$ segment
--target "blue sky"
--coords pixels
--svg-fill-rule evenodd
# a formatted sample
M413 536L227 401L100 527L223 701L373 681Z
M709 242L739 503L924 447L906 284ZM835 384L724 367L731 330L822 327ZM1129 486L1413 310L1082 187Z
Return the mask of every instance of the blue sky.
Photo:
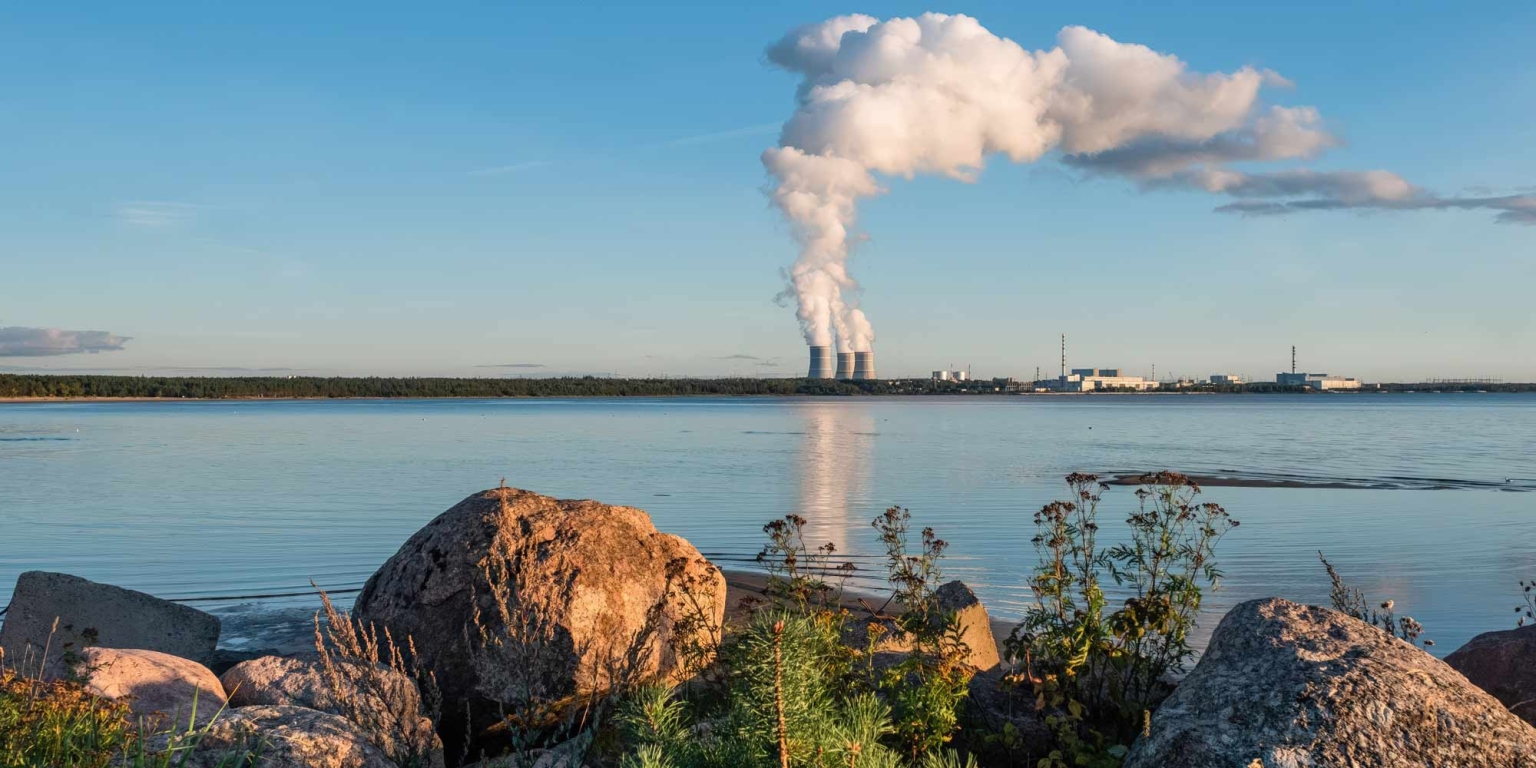
M792 27L855 11L883 18L933 10L966 14L1029 49L1051 48L1062 26L1081 25L1182 58L1196 71L1272 68L1296 86L1264 94L1269 103L1315 106L1346 143L1307 167L1391 171L1443 196L1517 193L1536 184L1536 5L1510 2L1463 10L1451 4L1173 4L772 4L733 10L701 5L326 4L19 4L0 16L0 326L107 331L131 338L119 352L0 358L0 369L289 369L316 373L484 375L612 371L627 375L801 373L805 349L791 309L773 303L797 249L763 192L769 182L759 158L794 109L795 77L766 65L762 51ZM1326 212L1247 218L1211 212L1228 199L1193 191L1141 191L1125 180L1086 177L1049 158L1029 166L996 159L973 185L939 178L886 179L889 192L862 205L854 261L884 375L971 364L978 375L1027 375L1056 366L1058 333L1068 333L1070 363L1201 376L1224 370L1270 377L1298 345L1302 367L1378 379L1467 376L1536 380L1536 227L1494 223L1490 211Z

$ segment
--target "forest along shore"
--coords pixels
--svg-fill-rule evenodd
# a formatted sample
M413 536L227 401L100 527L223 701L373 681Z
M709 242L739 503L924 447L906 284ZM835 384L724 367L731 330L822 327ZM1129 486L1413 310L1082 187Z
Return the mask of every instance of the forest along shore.
M1361 390L1319 392L1309 388L1260 382L1237 385L1203 385L1143 392L1052 393L1034 391L1033 382L1006 378L947 381L918 379L841 380L796 378L649 378L581 377L525 378L245 376L217 377L9 374L0 373L0 402L108 399L114 400L428 398L579 397L817 396L1022 395L1049 397L1101 396L1107 394L1296 394L1324 396L1374 394L1386 392L1448 392L1491 393L1536 392L1536 383L1444 384L1388 383Z

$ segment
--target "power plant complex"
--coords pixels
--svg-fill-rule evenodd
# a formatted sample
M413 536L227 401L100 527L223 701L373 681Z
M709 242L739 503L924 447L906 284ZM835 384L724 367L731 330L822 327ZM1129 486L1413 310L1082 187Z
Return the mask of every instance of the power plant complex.
M871 380L877 378L872 351L858 352L837 352L835 357L831 346L821 345L809 346L809 369L806 377L816 379Z
M1073 393L1175 390L1204 386L1239 387L1247 385L1247 377L1232 373L1216 373L1203 380L1188 378L1155 380L1155 365L1152 377L1131 375L1118 368L1067 368L1066 339L1061 335L1061 376L1042 379L1038 367L1034 381L1016 383L1012 378L994 379L995 391L1069 392ZM809 346L808 379L867 381L877 379L872 351L835 351L833 344L813 344ZM1296 371L1296 351L1294 345L1291 349L1291 372L1277 373L1275 383L1282 386L1299 387L1322 391L1363 389L1362 383L1356 378ZM965 384L972 379L970 370L945 369L932 371L931 381ZM836 346L845 346L839 337Z

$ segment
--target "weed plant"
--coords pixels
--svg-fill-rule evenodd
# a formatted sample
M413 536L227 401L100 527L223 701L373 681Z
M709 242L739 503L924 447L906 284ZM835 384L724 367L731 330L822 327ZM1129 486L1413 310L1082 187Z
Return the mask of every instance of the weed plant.
M1171 690L1171 679L1182 673L1193 653L1190 643L1205 589L1217 589L1221 576L1213 555L1218 541L1237 524L1219 504L1197 502L1201 488L1182 474L1164 472L1141 475L1136 510L1126 517L1128 540L1109 546L1100 545L1098 513L1107 484L1094 475L1075 473L1066 477L1070 498L1046 504L1034 517L1038 563L1028 582L1037 601L1004 645L1015 669L1007 682L1030 692L1056 742L1039 762L1041 768L1057 766L1115 766L1122 760L1127 746L1145 727L1151 711ZM1128 595L1118 607L1111 606L1106 587Z
M386 628L381 632L354 619L346 612L336 610L326 592L317 588L323 609L314 616L315 642L324 684L322 706L334 709L343 717L356 725L367 739L386 754L401 768L428 768L441 747L434 732L441 715L441 698L434 675L418 666L414 642L407 636L404 653Z
M1536 580L1528 581L1519 581L1524 601L1523 605L1516 606L1515 611L1519 616L1517 627L1522 627L1529 622L1536 621Z
M1333 566L1324 557L1320 550L1318 556L1331 582L1330 602L1333 609L1377 627L1394 636L1412 644L1418 642L1425 628L1410 616L1397 616L1395 612L1395 601L1389 598L1379 604L1379 609L1371 607L1361 590L1350 587ZM1427 647L1435 645L1433 640L1426 639L1421 642Z

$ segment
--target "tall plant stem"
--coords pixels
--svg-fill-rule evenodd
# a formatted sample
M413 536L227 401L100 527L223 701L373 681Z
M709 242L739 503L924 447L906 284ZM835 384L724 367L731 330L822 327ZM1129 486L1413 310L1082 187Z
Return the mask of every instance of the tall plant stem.
M783 688L782 638L784 629L783 621L778 621L773 628L774 666L774 696L777 721L777 734L780 768L790 768Z

